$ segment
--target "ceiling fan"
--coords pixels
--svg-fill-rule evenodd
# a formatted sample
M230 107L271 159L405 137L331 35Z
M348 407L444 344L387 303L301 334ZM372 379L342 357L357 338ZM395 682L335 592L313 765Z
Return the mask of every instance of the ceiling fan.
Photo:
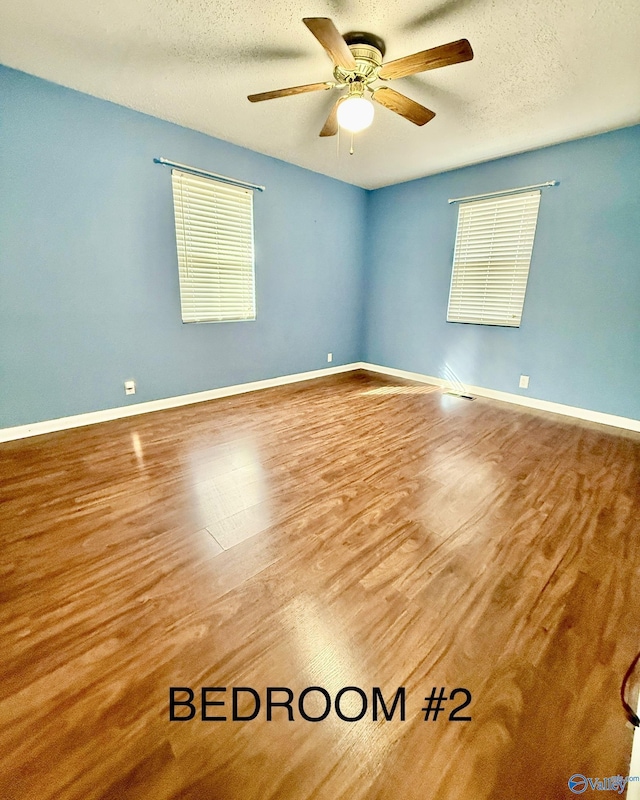
M423 51L383 64L385 45L381 37L365 32L351 32L342 36L329 18L304 18L303 22L324 48L334 65L334 81L309 84L249 95L247 100L255 102L310 92L338 88L348 90L334 104L320 133L322 137L336 135L339 126L353 133L364 129L372 123L374 110L367 94L376 102L419 126L428 122L435 116L434 112L395 90L384 86L372 88L371 84L378 80L387 81L429 70L472 60L473 53L470 43L463 39Z

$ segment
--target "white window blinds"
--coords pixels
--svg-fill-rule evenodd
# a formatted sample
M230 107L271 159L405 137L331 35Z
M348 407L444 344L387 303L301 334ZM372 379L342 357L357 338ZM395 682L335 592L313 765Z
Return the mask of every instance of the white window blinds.
M250 320L255 318L253 215L253 194L251 190L212 180L173 169L172 177L182 318L183 322Z
M540 198L539 190L460 204L448 309L447 321L519 327L523 308L536 227Z

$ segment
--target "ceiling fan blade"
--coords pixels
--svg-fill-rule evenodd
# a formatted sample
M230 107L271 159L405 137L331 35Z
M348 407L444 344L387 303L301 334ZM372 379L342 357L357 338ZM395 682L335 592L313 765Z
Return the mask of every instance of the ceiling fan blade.
M379 73L380 78L386 80L395 79L420 72L455 64L473 59L473 51L469 42L465 38L444 45L423 51L389 62L383 66Z
M329 82L316 83L298 86L255 94L247 96L250 102L257 102L281 97L334 88L334 84Z
M338 124L337 113L338 107L344 98L341 97L336 101L331 110L319 135L323 137L333 136L337 134L338 130Z
M375 90L372 94L373 99L382 105L407 119L418 126L422 126L431 120L435 116L434 112L394 90L386 87L383 87Z
M320 43L326 51L334 64L348 70L352 70L356 69L356 62L354 57L342 36L329 18L304 18L303 22Z

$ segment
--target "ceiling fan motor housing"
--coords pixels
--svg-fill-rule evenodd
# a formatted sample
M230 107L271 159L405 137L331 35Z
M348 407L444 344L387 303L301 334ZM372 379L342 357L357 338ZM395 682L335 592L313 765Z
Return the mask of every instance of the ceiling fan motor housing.
M337 65L334 70L334 77L339 84L350 84L356 82L368 84L376 80L381 67L385 48L382 40L372 34L358 33L351 33L344 36L357 65L355 70L346 69Z

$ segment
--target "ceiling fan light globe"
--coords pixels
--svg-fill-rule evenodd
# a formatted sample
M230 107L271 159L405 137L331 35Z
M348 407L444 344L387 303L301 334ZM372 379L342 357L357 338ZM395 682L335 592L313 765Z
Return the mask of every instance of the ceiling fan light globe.
M367 99L362 97L348 97L338 105L337 113L338 123L340 127L350 132L355 133L363 130L370 126L373 120L374 112L373 104Z

